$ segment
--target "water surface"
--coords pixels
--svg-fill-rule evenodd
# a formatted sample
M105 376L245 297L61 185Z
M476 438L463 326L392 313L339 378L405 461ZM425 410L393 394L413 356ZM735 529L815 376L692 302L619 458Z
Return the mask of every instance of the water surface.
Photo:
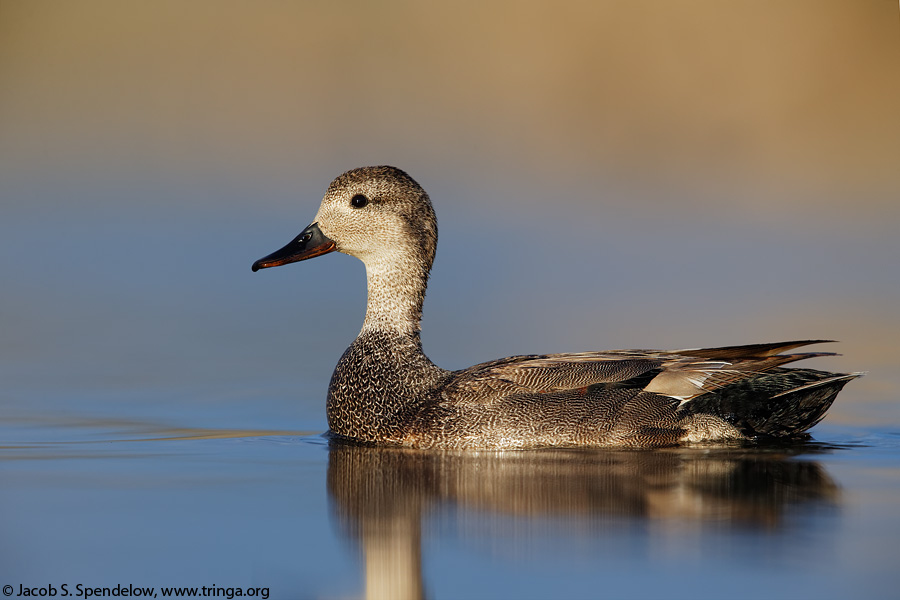
M329 444L318 432L181 428L137 421L63 419L56 422L23 418L2 428L2 583L17 585L170 586L266 587L274 598L418 597L447 598L519 597L702 598L799 598L892 597L900 581L894 549L900 526L896 500L900 489L900 432L819 425L817 440L789 445L713 447L650 451L560 450L501 452L429 452Z

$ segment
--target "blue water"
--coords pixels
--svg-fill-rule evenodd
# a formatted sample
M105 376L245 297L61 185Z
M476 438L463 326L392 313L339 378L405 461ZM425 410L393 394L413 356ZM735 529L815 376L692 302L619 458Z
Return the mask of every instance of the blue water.
M602 451L555 451L436 453L333 446L315 432L190 429L150 422L61 419L51 422L25 418L3 426L1 584L52 586L203 586L268 588L272 598L332 598L361 596L364 589L420 589L432 598L599 598L808 598L893 598L900 580L895 549L900 526L896 500L900 486L900 432L819 426L815 442L768 448L689 449L646 452ZM379 567L365 578L367 561Z

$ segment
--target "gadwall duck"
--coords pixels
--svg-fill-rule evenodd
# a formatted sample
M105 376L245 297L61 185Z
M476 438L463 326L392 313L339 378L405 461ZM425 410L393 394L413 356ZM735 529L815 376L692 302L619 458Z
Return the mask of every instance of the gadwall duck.
M513 356L452 372L438 367L423 352L420 339L420 323L426 287L437 244L437 222L430 199L422 187L402 170L387 165L350 170L329 185L313 223L283 248L253 263L252 271L299 261L336 251L360 258L365 263L368 287L367 310L361 332L340 359L331 378L327 399L327 416L331 435L360 442L424 448L629 447L655 447L702 442L798 436L820 421L842 387L859 373L841 374L809 369L783 368L784 363L831 353L780 353L823 340L817 340L673 351L633 350Z

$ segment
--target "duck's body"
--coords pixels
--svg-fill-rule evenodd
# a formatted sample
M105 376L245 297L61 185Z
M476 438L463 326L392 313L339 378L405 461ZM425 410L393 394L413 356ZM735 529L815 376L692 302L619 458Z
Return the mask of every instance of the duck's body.
M652 447L694 442L800 435L822 418L842 386L859 374L838 374L808 369L785 369L780 365L819 354L778 354L814 341L675 351L618 351L510 357L451 372L434 365L423 352L419 335L422 305L437 242L437 225L431 203L423 189L404 172L392 167L368 167L343 173L329 187L314 223L282 249L254 263L253 270L289 263L337 250L360 258L366 265L368 285L367 313L361 333L340 359L329 385L327 411L332 434L363 442L425 447L474 448L511 448L553 446L609 446Z

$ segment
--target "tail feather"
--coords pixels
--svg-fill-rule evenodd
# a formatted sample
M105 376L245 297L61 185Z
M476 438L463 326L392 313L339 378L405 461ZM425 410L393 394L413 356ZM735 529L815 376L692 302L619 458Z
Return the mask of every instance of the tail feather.
M694 398L682 405L679 410L683 415L698 414L708 414L720 417L750 437L768 436L787 437L800 435L821 420L839 392L847 382L860 376L860 373L841 374L810 369L790 369L778 367Z
M847 382L863 375L862 373L836 374L832 373L833 376L825 379L814 381L796 388L790 389L775 395L773 398L777 398L822 386L826 386L838 382L840 382L841 387Z

